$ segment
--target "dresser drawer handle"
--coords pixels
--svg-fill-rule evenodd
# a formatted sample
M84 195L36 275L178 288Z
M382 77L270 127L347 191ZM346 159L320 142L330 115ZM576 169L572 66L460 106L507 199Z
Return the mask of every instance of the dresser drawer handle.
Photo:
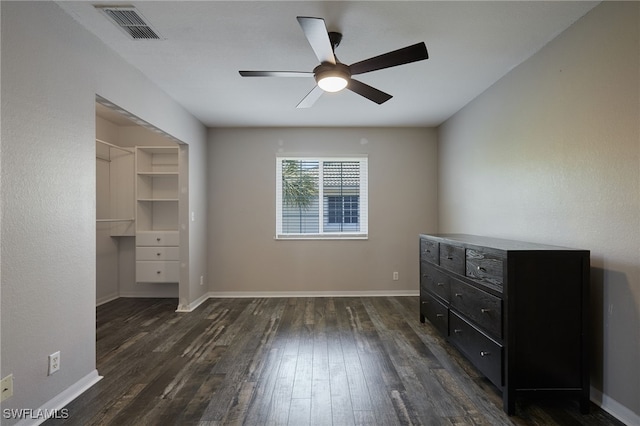
M157 253L157 256L161 256L161 253Z
M436 318L441 318L445 316L442 314L436 314Z
M481 311L481 313L486 313L484 314L491 312L491 310L490 309L482 308Z
M453 260L453 256L447 256L446 259L449 260Z
M462 293L455 293L455 297L463 298L461 297L463 296Z
M478 266L477 267L477 271L482 272L486 272L486 269L484 267Z
M487 351L481 351L480 353L481 357L486 357L490 355L491 353Z
M157 242L160 242L161 240L161 239L159 236L157 239Z
M455 334L461 334L462 332L462 330L460 329L455 329L453 330Z
M440 287L444 286L444 283L439 282L436 284L439 288Z
M421 304L423 305L427 305L428 303L428 301L422 301Z
M161 271L157 271L157 274L161 274Z

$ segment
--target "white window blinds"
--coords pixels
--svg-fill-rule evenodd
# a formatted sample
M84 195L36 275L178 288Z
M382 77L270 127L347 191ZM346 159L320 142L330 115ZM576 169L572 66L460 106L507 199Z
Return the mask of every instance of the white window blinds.
M366 157L327 158L309 157L277 157L276 166L276 238L366 238L368 234L368 163Z

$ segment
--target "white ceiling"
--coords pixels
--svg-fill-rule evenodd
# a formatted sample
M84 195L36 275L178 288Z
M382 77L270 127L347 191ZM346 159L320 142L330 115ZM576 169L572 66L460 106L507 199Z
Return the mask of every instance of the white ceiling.
M437 126L534 53L595 6L598 2L574 1L457 2L453 1L336 1L330 2L308 1L297 2L283 1L138 1L130 2L164 39L143 41L131 39L88 2L56 2L72 16L206 125L212 127L245 126ZM315 85L313 78L241 78L238 70L312 71L318 62L297 21L296 16L324 17L329 31L343 32L343 40L335 53L342 63L349 64L422 41L426 43L430 56L428 60L360 75L357 79L395 96L385 104L378 105L349 91L323 95L311 109L295 109L296 105Z

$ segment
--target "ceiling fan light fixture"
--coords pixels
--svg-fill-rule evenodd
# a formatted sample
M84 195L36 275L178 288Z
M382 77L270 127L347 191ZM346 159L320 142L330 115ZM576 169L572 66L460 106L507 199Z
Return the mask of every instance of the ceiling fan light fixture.
M337 92L344 89L347 85L347 80L341 76L327 76L320 78L317 83L319 87L323 90L327 92Z
M319 87L326 92L337 92L342 90L347 87L350 76L349 68L345 65L340 63L335 64L323 64L317 67L314 71L316 81Z

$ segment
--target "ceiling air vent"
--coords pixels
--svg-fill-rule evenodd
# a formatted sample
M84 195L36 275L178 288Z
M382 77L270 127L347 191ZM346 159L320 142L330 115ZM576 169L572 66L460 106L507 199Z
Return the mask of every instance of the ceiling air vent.
M94 6L108 16L114 23L132 38L138 40L144 40L161 39L157 32L148 24L140 13L132 6Z

